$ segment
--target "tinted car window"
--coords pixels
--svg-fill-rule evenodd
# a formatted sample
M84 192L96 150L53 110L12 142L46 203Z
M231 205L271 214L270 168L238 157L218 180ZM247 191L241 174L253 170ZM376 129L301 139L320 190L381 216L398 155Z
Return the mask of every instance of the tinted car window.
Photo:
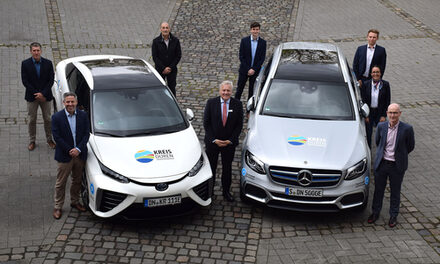
M284 80L274 79L271 84L264 103L262 111L262 115L268 115L297 118L343 120L353 120L354 116L348 88L345 83L322 82L310 81Z
M181 112L177 104L166 87L147 88L100 90L93 91L92 111L93 127L95 133L107 134L117 136L128 136L152 134L159 134L175 132L185 129L188 125Z

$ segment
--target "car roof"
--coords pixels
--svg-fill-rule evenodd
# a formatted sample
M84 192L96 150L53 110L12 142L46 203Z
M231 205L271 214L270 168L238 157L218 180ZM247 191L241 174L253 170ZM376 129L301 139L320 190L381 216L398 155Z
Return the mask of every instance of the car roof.
M274 76L275 79L298 80L305 80L329 82L336 82L345 83L339 62L338 49L335 45L324 43L294 42L282 43L280 51L280 58L277 69Z
M104 60L98 60L81 62L90 70L93 80L93 90L105 89L136 88L144 88L162 86L164 85L162 83L141 59L120 59L110 60L106 59Z

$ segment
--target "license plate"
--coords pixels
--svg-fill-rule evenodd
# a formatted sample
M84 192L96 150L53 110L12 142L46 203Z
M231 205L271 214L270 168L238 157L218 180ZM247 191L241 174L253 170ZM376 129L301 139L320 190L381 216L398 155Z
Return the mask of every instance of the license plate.
M175 196L172 196L159 198L149 199L144 199L144 206L147 207L156 207L169 205L180 204L181 202L181 196L179 195Z
M292 196L311 197L322 197L322 193L323 193L322 189L312 189L296 188L292 188L286 187L285 190L285 194Z

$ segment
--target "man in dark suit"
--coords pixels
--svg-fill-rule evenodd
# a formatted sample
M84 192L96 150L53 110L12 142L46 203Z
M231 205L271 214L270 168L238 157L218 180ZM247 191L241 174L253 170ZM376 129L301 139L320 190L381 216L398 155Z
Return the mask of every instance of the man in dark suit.
M177 66L181 58L181 48L180 44L179 39L170 33L170 28L169 23L163 22L160 27L161 34L153 40L152 47L152 55L156 70L160 73L163 78L166 79L168 86L174 95L176 95L176 88Z
M76 93L67 92L63 96L64 109L56 113L52 117L52 131L56 144L55 155L55 159L58 163L57 176L55 187L55 195L54 199L55 203L53 214L54 219L58 219L62 216L62 211L65 195L65 190L67 179L70 173L72 174L72 180L70 192L71 200L71 207L75 208L80 211L87 211L79 202L80 196L80 190L83 171L87 157L87 143L89 139L90 132L88 115L83 111L76 108L78 103Z
M376 65L380 67L382 75L383 76L385 72L386 62L386 52L385 48L375 44L379 36L379 31L375 29L371 29L368 31L367 38L368 44L366 45L359 46L356 51L353 62L353 70L360 85L367 80L371 78L371 66Z
M237 85L237 90L234 98L240 100L245 86L248 79L249 79L249 87L248 100L253 94L253 89L255 81L260 71L265 59L266 53L266 41L259 36L260 30L261 25L257 22L253 22L250 26L251 35L243 38L240 43L239 56L240 64L239 73L239 77Z
M372 213L368 219L368 223L373 223L378 219L382 206L385 188L387 183L387 178L389 178L391 194L390 199L390 209L389 211L390 217L388 225L393 228L397 223L397 216L399 212L400 200L400 194L401 186L404 174L408 166L408 154L414 149L415 143L413 127L399 120L401 113L400 106L394 103L389 105L387 112L388 122L382 122L378 124L376 135L376 141L377 149L374 166L375 183L375 187L372 208Z
M238 100L231 98L233 85L231 81L225 81L220 84L219 92L220 96L208 100L204 112L204 122L205 136L204 140L207 154L210 164L213 176L215 178L219 153L221 154L222 166L222 183L223 195L226 200L231 202L235 200L229 191L231 185L232 169L232 163L236 146L239 144L239 138L243 125L243 112L242 103Z
M373 129L380 122L385 122L387 114L387 109L390 103L390 99L391 95L389 82L381 79L381 72L379 66L373 66L371 74L372 79L368 80L362 84L361 89L361 93L362 101L368 105L370 109L369 116L365 120L366 124L366 128L367 140L369 146L371 149L371 140Z
M34 42L30 44L30 51L32 56L28 59L22 61L21 70L21 74L22 82L26 89L25 94L25 100L27 101L28 115L29 119L28 130L30 141L28 146L28 150L31 151L35 149L36 133L36 123L38 107L40 107L42 112L47 143L51 149L55 148L55 144L52 139L50 118L51 114L51 104L50 102L53 98L51 88L54 83L54 73L53 66L51 61L42 57L41 56L42 51L40 43Z

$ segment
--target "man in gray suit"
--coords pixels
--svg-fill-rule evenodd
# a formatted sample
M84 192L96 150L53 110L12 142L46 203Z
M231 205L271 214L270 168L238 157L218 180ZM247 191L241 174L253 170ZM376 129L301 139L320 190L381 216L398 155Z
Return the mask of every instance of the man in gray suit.
M376 133L376 141L377 149L374 166L375 182L375 188L372 207L372 213L368 219L368 223L374 223L378 218L381 210L387 179L389 178L391 191L390 204L390 217L388 225L393 228L397 223L397 216L399 212L400 202L400 193L403 177L405 172L408 167L408 155L414 148L415 144L413 127L399 120L401 113L400 106L395 103L389 105L387 112L388 121L379 123Z

